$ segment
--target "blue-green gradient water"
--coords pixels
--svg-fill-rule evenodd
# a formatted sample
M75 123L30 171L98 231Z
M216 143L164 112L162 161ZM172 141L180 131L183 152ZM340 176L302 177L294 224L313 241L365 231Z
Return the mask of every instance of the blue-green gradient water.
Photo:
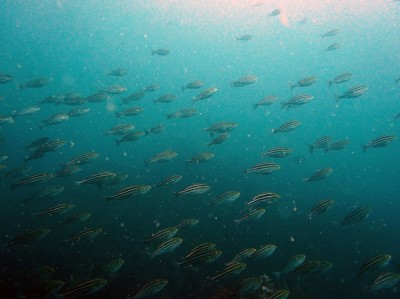
M28 161L25 175L13 178L2 176L0 202L0 243L6 244L21 233L38 228L49 228L48 236L25 245L0 248L0 298L57 298L78 282L90 279L93 269L119 257L125 261L120 271L107 278L108 284L96 293L79 295L75 298L122 298L135 295L142 286L155 279L167 279L169 284L153 298L230 298L229 291L247 277L263 277L263 286L253 294L236 298L269 298L274 290L285 288L290 290L289 298L399 298L399 285L375 292L368 289L379 275L386 272L400 272L398 264L400 258L399 189L400 168L398 139L386 147L369 149L363 154L361 146L382 135L398 136L400 123L393 118L399 113L400 84L394 81L400 77L399 3L391 1L329 1L324 5L317 1L169 1L1 1L0 6L0 73L12 76L13 81L0 85L0 115L6 116L30 106L41 106L37 113L5 121L0 128L0 155L7 155L1 174L22 165L29 154L25 147L40 137L65 140L65 145L41 158ZM127 88L126 92L99 103L84 103L91 110L85 115L40 129L39 123L56 113L64 113L79 106L39 104L46 97L76 92L85 97L116 84ZM53 179L37 186L21 186L11 192L10 185L29 175L44 172L54 173L73 156L96 150L100 157L81 166L82 171L69 177ZM151 257L157 243L148 245L144 241L154 233L188 218L199 219L198 225L180 230L177 234L184 241L173 253ZM302 253L310 260L330 261L334 266L326 273L309 275L295 279L276 279L273 273L282 270L291 256ZM238 253L247 248L256 248L273 243L278 247L269 258L257 261L246 259L247 268L237 276L211 280ZM166 131L116 146L115 140L122 136L105 136L103 132L120 123L132 123L139 132L163 123ZM177 265L196 245L212 241L223 254L215 262L197 267ZM268 207L260 219L235 223L248 212L247 202L260 192L277 192L282 198ZM44 280L32 274L33 269L47 265L56 269L50 278L64 281L67 285L55 294L36 295L33 288ZM238 123L225 143L206 147L212 138L204 129L221 120ZM111 186L77 185L77 181L103 171L129 175L126 180ZM335 140L348 138L350 143L344 150L326 152L318 148L310 155L308 146L325 134ZM139 197L110 201L104 199L128 185L152 185L148 193ZM387 266L356 276L364 260L380 254L390 254L393 258ZM338 224L356 207L370 205L372 213L360 223L343 227ZM24 202L33 192L50 185L63 185L65 191L50 199ZM262 162L276 162L281 169L269 175L244 174L244 170ZM204 183L211 187L208 192L194 197L178 197L173 194L194 183ZM45 217L33 216L41 210L62 203L71 203L75 207L66 214ZM100 227L104 231L94 238L66 244L65 239L89 227ZM300 94L311 94L314 100L299 107L281 110L281 102ZM241 196L230 205L210 206L210 202L221 193L237 190ZM151 84L161 85L159 90L148 93L139 101L123 105L121 100ZM368 86L368 91L360 97L334 101L336 96L357 85ZM262 156L263 152L277 146L293 148L292 156L279 159ZM145 161L165 150L177 151L178 156L168 162L145 165ZM311 209L319 200L331 199L336 202L326 213L308 218ZM90 212L92 216L86 222L69 225L60 223L75 212ZM183 108L195 108L199 113L191 118L167 119L166 115ZM324 180L307 183L303 180L324 167L332 167L333 173ZM214 153L216 157L205 163L187 165L186 161L196 154L207 151ZM291 132L272 134L271 130L294 118L302 124ZM230 83L250 73L257 76L257 82L243 87L232 87ZM169 187L156 187L157 182L172 174L183 175L181 182ZM19 90L18 86L36 78L46 78L50 82L42 87ZM328 87L327 81L346 71L354 74L348 82ZM144 108L140 115L116 118L115 112L133 106ZM316 84L291 90L289 85L309 76L317 77ZM193 102L193 97L211 86L219 89L210 99ZM253 105L270 94L279 97L274 104L253 109ZM177 95L175 102L153 104L154 99L169 93ZM182 87L196 79L206 83L201 89L182 91ZM127 69L127 75L119 77L106 74L118 68ZM152 55L152 49L169 48L168 56ZM336 51L323 51L332 43L341 43ZM321 38L322 34L338 28L336 36ZM245 33L253 36L248 42L236 40ZM273 17L267 15L276 8L281 8L281 15Z

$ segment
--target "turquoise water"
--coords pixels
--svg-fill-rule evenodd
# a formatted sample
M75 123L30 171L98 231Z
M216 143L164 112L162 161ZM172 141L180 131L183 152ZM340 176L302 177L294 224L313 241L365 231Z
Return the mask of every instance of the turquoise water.
M262 288L242 298L269 298L273 291L284 288L290 290L289 298L399 298L398 286L372 293L367 289L381 273L399 271L398 179L400 172L398 139L386 147L370 148L363 154L361 146L382 135L398 136L399 124L394 117L398 114L399 78L399 5L390 1L357 1L345 4L328 1L325 6L316 1L266 1L258 6L255 1L174 1L61 1L4 1L0 4L1 58L0 73L12 76L12 81L0 85L0 115L8 116L27 107L39 105L41 110L31 115L16 116L0 125L1 155L8 156L1 171L1 244L8 244L23 232L39 228L51 229L49 235L30 243L1 249L0 298L20 298L25 295L54 298L55 294L39 294L32 289L45 279L32 272L35 268L47 265L56 269L49 279L63 280L67 284L56 294L65 294L77 283L92 278L92 270L119 257L126 262L119 271L106 277L108 283L100 290L77 298L122 298L135 295L143 285L156 279L168 279L168 284L154 298L224 298L246 277L263 277ZM81 166L82 171L68 177L54 178L37 186L19 186L12 192L9 186L27 176L43 172L54 173L72 157L91 151L98 152L99 158ZM171 253L150 257L158 243L148 245L144 242L154 233L188 218L199 219L198 225L181 229L177 234L184 242ZM276 278L273 273L282 270L291 256L302 253L310 260L331 261L333 268L323 274L311 273L298 279ZM115 84L128 88L122 95L110 95L107 101L79 106L39 104L46 97L76 92L84 98ZM273 243L278 247L269 258L257 261L250 259L244 260L248 267L238 275L210 281L238 253L247 248L256 248ZM165 131L116 146L115 140L123 136L105 136L103 132L120 123L133 123L137 132L164 123ZM196 245L212 241L223 254L215 262L195 267L177 265ZM235 223L249 211L246 203L261 192L277 192L282 198L268 206L262 218ZM40 137L65 140L66 144L40 158L23 163L29 153L25 147ZM127 180L100 188L75 183L103 170L128 175ZM224 143L207 147L212 138L204 129L220 121L236 122L238 126ZM350 143L344 150L326 152L320 148L309 154L308 145L325 135L337 140L348 138ZM79 107L90 107L88 114L40 129L41 122L56 113L64 113ZM130 185L152 185L151 191L142 196L107 202L107 197ZM381 254L389 254L393 257L387 266L356 276L364 260ZM372 207L370 215L359 223L343 227L338 224L357 206ZM34 192L50 185L64 185L64 191L52 198L23 202ZM262 162L275 162L281 169L269 175L245 174L244 170ZM194 183L206 183L211 190L195 197L178 197L173 194ZM43 209L63 203L73 204L74 208L65 214L42 217L34 215ZM92 239L82 239L72 244L63 240L90 227L101 227L103 232ZM310 94L314 98L308 103L285 111L280 103L300 94ZM235 190L242 194L230 205L210 206L210 202L220 194ZM151 84L160 84L160 90L146 93L141 100L124 105L121 100ZM325 198L336 201L330 210L309 220L308 215L315 204ZM359 97L334 101L336 96L357 85L368 86L367 92ZM293 148L293 154L283 159L261 156L265 151L277 146ZM168 162L145 165L145 161L168 149L179 154ZM334 169L330 176L320 181L306 183L302 180L325 166ZM78 212L89 212L92 216L85 222L68 225L59 224L68 216ZM294 118L302 124L291 132L272 134L271 130ZM167 119L166 115L183 108L194 108L199 113L193 117ZM214 159L195 165L185 163L194 155L206 151L214 153ZM182 174L182 181L168 187L156 187L157 182L172 174ZM139 115L116 118L114 113L132 106L144 108ZM257 76L256 82L242 87L232 87L231 82L250 74ZM37 78L46 78L49 82L44 87L19 89L20 85ZM289 85L309 76L318 77L315 84L290 90ZM353 74L349 81L329 87L327 82L345 71ZM209 99L193 102L193 98L210 86L219 90ZM253 105L268 95L278 96L274 104L253 109ZM154 100L167 93L177 95L175 102L153 104ZM182 86L199 79L206 85L198 89L182 91ZM26 166L26 173L13 177L6 173L17 166ZM152 49L169 48L169 56L152 55ZM128 70L125 76L112 76L107 73L120 68ZM337 28L339 32L334 36L321 38L322 34ZM279 16L269 17L268 13L277 8L283 10ZM324 51L332 43L341 43L339 49ZM245 34L253 35L249 41L235 40Z

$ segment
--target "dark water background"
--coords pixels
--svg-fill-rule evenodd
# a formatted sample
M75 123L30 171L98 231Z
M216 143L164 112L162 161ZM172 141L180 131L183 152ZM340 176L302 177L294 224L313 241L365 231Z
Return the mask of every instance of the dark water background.
M361 145L380 135L398 135L399 125L393 118L400 110L398 102L399 88L393 81L399 77L399 6L392 1L356 1L347 5L329 0L325 7L314 1L301 1L294 5L287 1L271 1L252 9L252 1L214 1L201 5L195 1L45 1L3 1L0 5L1 64L0 72L14 76L13 82L0 86L0 115L6 115L37 103L49 95L77 92L87 96L114 83L129 88L125 95L113 96L105 103L86 103L91 110L87 115L40 130L38 124L52 114L72 110L72 106L44 104L36 115L16 118L14 123L1 125L0 136L5 138L0 154L10 156L4 163L8 169L20 165L27 153L24 147L37 138L44 136L66 140L67 145L41 159L29 161L30 174L57 171L61 165L76 155L94 150L100 154L99 158L83 166L83 171L69 178L53 179L52 183L65 185L65 191L55 198L23 205L23 199L39 187L20 187L11 193L8 180L2 179L0 213L1 217L0 234L2 243L31 228L49 228L52 232L43 239L28 245L1 250L0 297L17 298L32 282L27 271L46 264L56 268L55 278L68 282L88 278L91 269L116 258L125 259L124 266L94 298L123 298L136 292L140 286L156 278L166 278L169 282L159 298L208 298L247 277L267 275L280 270L292 255L303 252L310 259L332 261L333 268L324 275L309 277L290 283L291 298L398 298L399 293L396 288L372 294L364 289L383 271L398 271L393 261L387 268L365 275L359 282L354 277L364 259L387 252L396 260L400 259L398 210L400 166L398 141L386 148L361 151ZM167 130L116 147L113 137L101 133L118 123L114 113L122 109L121 98L150 84L160 84L160 90L146 95L141 101L131 103L144 109L140 115L119 121L131 122L140 130L164 123ZM198 218L200 224L177 233L184 240L174 253L152 259L143 241L160 228L176 225L185 218ZM256 262L248 261L246 270L236 277L211 283L206 277L215 275L235 254L248 247L258 247L266 244L277 244L277 250L270 258ZM274 161L260 155L274 146L286 146L294 149L294 156L302 156L306 160L299 165L290 157L275 161L282 167L279 171L267 176L243 175L243 170L263 161ZM108 203L104 198L128 185L153 184L174 173L184 176L180 183L168 189L154 187L143 197ZM207 241L215 242L223 254L215 263L196 269L175 266L194 246ZM66 215L38 219L33 214L44 208L59 203L73 203L75 212L87 211L93 214L87 222L65 227L59 225ZM234 222L245 213L245 203L264 190L278 193L283 197L268 209L261 219L238 224ZM89 185L77 187L74 182L101 171L111 171L130 175L124 183L99 189ZM239 124L226 143L207 148L210 137L203 129L218 121L233 121ZM318 149L310 156L307 145L326 134L336 140L348 137L351 143L346 150L326 153ZM216 86L219 90L212 98L193 104L192 99L200 90L181 91L181 86L196 79L204 80L206 87ZM362 223L347 227L336 226L347 214L358 205L370 205L373 213ZM210 191L196 198L176 198L172 192L199 181L211 185ZM67 244L62 241L86 227L102 227L104 232L94 239ZM280 102L300 93L309 93L315 98L304 106L287 111L280 109ZM208 203L219 194L231 190L241 191L241 196L233 205L209 207ZM333 97L358 84L368 86L368 92L358 99L343 99L337 107ZM328 212L309 221L307 215L314 204L323 199L335 199L335 204ZM145 166L143 161L166 149L177 151L178 157L170 162ZM322 167L331 167L335 170L326 180L305 184L303 179ZM209 150L216 154L215 158L204 164L186 166L185 161L197 153ZM303 124L293 132L272 135L270 130L291 119L298 119ZM51 82L42 88L19 91L17 85L35 78L48 78ZM196 108L200 114L187 119L166 119L166 114L188 107ZM310 75L319 77L315 85L290 91L288 84ZM242 88L232 88L229 83L247 74L256 74L258 82ZM342 72L354 73L350 82L328 88L326 82ZM267 95L279 96L278 103L253 111L252 105ZM166 93L175 93L179 98L172 104L153 104L153 100ZM270 18L266 14L280 6L289 20L287 25L284 17ZM106 76L108 72L121 66L129 71L125 77ZM172 52L167 56L151 56L151 49L165 48ZM338 36L323 38L319 35L335 28L341 29ZM239 43L235 38L243 34L253 34L253 40ZM341 47L336 51L324 52L325 47L340 41ZM307 17L305 25L298 22ZM283 287L272 280L276 288Z

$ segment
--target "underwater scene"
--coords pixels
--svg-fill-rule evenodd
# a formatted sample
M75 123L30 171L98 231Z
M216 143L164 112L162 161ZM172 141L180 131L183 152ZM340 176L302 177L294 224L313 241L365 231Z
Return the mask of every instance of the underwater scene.
M0 298L142 298L225 299L230 298L303 299L400 298L400 205L399 201L400 157L400 1L388 0L321 1L317 0L156 0L152 1L104 0L3 0L0 4L1 59L0 74Z

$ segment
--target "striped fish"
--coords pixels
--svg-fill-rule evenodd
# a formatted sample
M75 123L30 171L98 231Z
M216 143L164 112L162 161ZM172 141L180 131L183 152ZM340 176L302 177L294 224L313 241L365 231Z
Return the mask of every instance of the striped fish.
M14 78L10 75L1 73L0 76L0 84L3 84L11 82L13 79Z
M150 85L149 85L144 88L143 89L144 92L154 92L160 89L160 85L156 84L152 84Z
M292 120L283 124L277 128L276 129L272 129L272 132L273 134L278 133L288 132L293 130L297 128L297 127L301 125L301 122L300 122L296 120Z
M84 115L90 111L90 108L86 107L78 107L80 108L73 109L67 112L67 115L70 117L79 117Z
M186 256L182 262L178 263L178 265L184 265L188 264L192 265L207 264L212 263L220 257L222 253L223 252L214 248L202 248L204 249L194 251L193 249L192 252L187 256Z
M56 196L62 192L65 188L64 186L58 185L51 185L53 186L48 186L38 190L29 195L29 197L25 198L24 202L26 203L30 201L42 200L52 198Z
M78 165L64 165L61 169L54 174L56 178L57 177L63 177L70 176L77 173L78 172L82 170Z
M227 204L234 202L240 195L240 192L236 191L228 191L224 193L215 198L210 204L210 205L214 205Z
M373 209L369 206L360 206L362 207L358 207L347 215L342 221L340 224L342 226L349 225L353 225L358 223L365 219L367 217L368 217L372 210Z
M259 219L260 218L264 215L265 211L266 210L262 208L258 208L256 209L250 210L250 212L244 215L242 218L235 220L236 223L240 223L244 221L255 219Z
M66 141L58 139L54 140L50 140L39 146L35 151L50 152L57 150L60 147L65 145L66 143Z
M173 251L182 243L183 239L179 238L172 238L168 240L159 245L156 250L152 253L152 257L155 257L163 254L170 253Z
M92 274L93 277L105 277L110 276L114 274L119 271L124 264L126 262L122 259L118 258L111 261L95 269Z
M271 204L281 198L281 197L279 194L271 192L264 192L262 193L261 193L252 198L253 199L246 204L248 205L252 205L261 204Z
M45 182L49 180L54 177L54 174L50 173L39 173L29 176L28 176L22 179L16 183L11 184L10 186L12 191L21 186L26 186L37 185Z
M95 174L88 177L80 181L75 182L79 185L84 184L92 184L97 185L100 189L102 184L105 184L110 181L114 179L117 175L116 173L110 172L102 172Z
M164 131L166 127L165 125L161 123L161 124L155 126L150 128L151 129L145 129L145 135L147 135L151 133L153 134L157 134L162 132Z
M329 87L333 85L334 84L340 84L349 81L352 77L352 73L346 72L348 73L344 73L340 74L328 82Z
M76 214L68 216L63 222L63 224L71 224L84 222L89 218L91 217L91 213L83 212L81 212Z
M149 243L155 240L159 241L160 240L165 240L173 238L175 236L179 229L178 227L168 227L166 228L161 230L151 235L151 237L146 240L145 243Z
M362 145L362 149L364 153L368 148L372 148L385 147L387 146L397 139L397 137L392 135L383 135L372 140L367 144L366 145Z
M278 147L270 149L266 152L265 152L261 155L275 158L281 158L286 157L292 154L293 153L293 149L282 147Z
M197 225L199 222L199 220L195 218L188 218L190 219L185 219L180 222L176 227L179 229L185 228L187 227L191 227Z
M187 163L190 164L195 164L202 163L206 162L215 157L215 154L210 152L203 152L198 154L197 154L193 156L190 160L186 160Z
M128 72L127 69L123 68L119 68L114 70L113 70L108 73L107 74L107 75L114 76L123 76L127 75Z
M146 194L151 188L151 186L149 185L132 185L134 186L129 186L124 188L119 191L108 197L105 198L108 200L120 200L132 197L132 198L135 197Z
M157 279L148 283L141 288L134 296L135 297L128 297L125 299L133 299L146 298L154 295L158 293L164 289L168 282L167 280L163 279Z
M319 181L325 179L329 176L330 176L333 171L333 169L328 167L329 168L325 168L317 170L310 178L305 178L304 181L307 182Z
M253 75L246 75L231 83L231 86L236 87L242 87L253 83L257 81L257 76Z
M332 37L337 35L340 31L340 29L339 29L335 28L337 29L333 29L329 31L328 31L321 35L322 38L327 37Z
M369 291L371 292L375 292L381 290L391 288L393 287L399 282L400 278L400 274L396 273L388 272L389 273L384 273L380 275L374 280L373 284L369 287Z
M254 248L246 248L239 253L235 255L235 256L230 262L226 263L226 265L230 265L244 260L252 256L252 254L257 250Z
M238 127L238 124L233 122L217 122L219 123L215 123L209 127L205 129L204 130L210 133L211 137L212 136L216 133L224 133L229 132L233 130Z
M341 47L341 43L334 43L330 45L324 50L326 52L336 50L340 48Z
M362 96L368 89L368 87L360 85L361 86L355 86L349 89L341 95L337 96L335 96L337 102L341 99L357 98L358 97Z
M350 142L349 139L346 138L346 139L339 140L331 143L326 149L325 147L325 152L327 152L331 150L341 150L347 147L347 146Z
M305 276L313 273L321 266L321 262L319 261L309 261L301 264L288 274L288 279L291 279Z
M183 108L174 113L168 114L167 115L167 119L176 118L189 118L198 114L197 110L192 108Z
M284 269L278 272L274 272L273 274L279 279L280 275L289 273L291 272L302 264L303 264L306 258L307 257L303 254L296 254L289 259L284 268Z
M381 254L368 259L364 261L359 270L357 274L357 277L359 277L363 274L367 272L375 270L379 268L381 268L388 265L392 258L391 255L387 254Z
M132 124L131 124L123 123L125 124L120 124L115 126L108 130L102 133L105 135L124 135L128 133L134 129L136 127Z
M215 249L216 245L215 243L209 242L205 242L207 243L203 243L193 248L191 251L186 257L189 257L200 252L211 249Z
M159 48L155 50L151 50L151 54L154 55L162 56L166 56L170 54L170 50L166 48Z
M122 99L122 104L127 104L133 101L138 101L142 99L146 94L145 91L140 91L131 94L125 98Z
M167 162L173 159L173 158L177 157L178 154L176 152L168 150L157 154L155 155L151 158L145 161L145 165L148 165L152 163L162 163Z
M246 34L242 35L238 37L236 37L236 41L248 41L252 39L253 37L253 36L249 34Z
M182 177L182 175L172 175L168 177L167 177L158 183L157 186L161 187L162 186L166 186L177 183L177 182L181 181Z
M270 162L263 162L265 163L261 163L257 164L250 168L245 170L245 173L254 173L264 175L269 174L280 169L280 166L277 164Z
M38 216L51 216L61 214L63 214L71 210L74 206L73 204L60 204L55 206L54 206L47 208L46 208L35 214L33 215Z
M146 134L142 131L133 131L131 132L126 133L128 134L123 135L123 137L119 140L116 139L115 141L118 147L121 143L126 142L130 142L135 141L144 136Z
M108 100L110 98L109 94L102 92L98 92L100 93L93 94L86 97L86 99L88 102L97 103L103 102Z
M250 295L258 291L260 288L263 281L261 278L257 277L252 277L254 278L247 278L241 281L237 287L232 291L231 290L230 295L237 295L241 296Z
M306 94L302 94L293 97L287 101L282 101L281 104L281 109L287 108L285 109L287 110L291 109L290 108L302 106L302 105L306 104L311 101L314 97L310 95Z
M41 282L36 282L33 286L26 291L23 292L22 296L19 297L24 298L49 298L51 294L54 294L62 288L64 287L65 283L64 281L56 280L49 280L41 281L44 279L41 277L37 277L33 276L35 280L39 281Z
M100 91L103 93L111 94L116 95L121 94L127 91L127 88L123 86L119 85L112 85L107 87Z
M131 108L123 109L125 110L118 112L118 111L114 113L116 113L116 117L118 118L122 116L135 116L141 113L144 109L140 107L129 107Z
M159 103L171 103L177 99L176 95L172 94L166 94L161 96L157 99L153 100L153 102L154 104Z
M255 251L251 256L252 259L263 259L267 258L272 255L275 251L277 247L277 246L273 244L270 244L262 246Z
M230 134L226 132L224 133L222 133L211 141L211 142L206 145L209 146L220 144L223 143L228 139L230 138Z
M274 103L279 98L276 96L266 96L258 102L253 104L253 109L255 110L260 106L268 106Z
M97 152L93 151L91 152L90 152L78 155L74 157L69 161L66 163L64 164L67 165L80 165L85 164L92 161L92 160L96 159L99 155Z
M313 215L319 215L325 212L330 208L331 208L335 201L333 200L323 200L319 202L311 209L311 210L310 214L308 216L311 221Z
M201 100L204 100L209 98L213 96L218 90L219 89L215 87L211 87L201 92L195 97L193 99L194 102Z
M186 90L187 89L196 89L200 88L204 86L204 82L200 80L196 80L194 81L193 81L189 83L185 86L182 86L182 91Z
M80 296L86 296L97 292L101 289L106 286L108 282L105 279L101 278L95 278L88 280L75 285L71 288L65 293L61 294L62 298L66 298ZM79 297L82 298L84 297Z
M318 275L325 274L327 272L332 268L333 264L332 262L328 261L321 261L321 264L319 268L315 270L315 274L320 274Z
M210 186L201 183L197 183L189 186L188 186L180 191L175 193L176 196L194 196L202 194L206 192L210 189Z
M291 89L292 92L294 88L299 87L305 87L310 86L316 83L317 79L317 77L313 76L309 76L311 77L306 77L300 80L295 84L291 85L291 84L289 85Z
M309 149L310 153L313 153L314 149L326 149L328 148L330 143L332 139L330 136L323 136L319 138L314 142L315 143L309 145Z
M216 275L210 278L212 280L214 280L229 276L232 276L240 274L246 267L247 265L244 263L233 263L221 271Z
M290 293L290 291L286 289L280 289L282 290L278 290L274 292L273 292L269 298L270 299L287 299Z
M21 234L17 236L10 241L4 246L9 247L23 245L29 244L33 242L41 239L48 235L51 231L48 229L34 229Z
M65 240L63 241L66 242L79 241L80 239L85 238L93 239L94 238L97 236L103 231L102 228L88 228L86 229L85 229Z

